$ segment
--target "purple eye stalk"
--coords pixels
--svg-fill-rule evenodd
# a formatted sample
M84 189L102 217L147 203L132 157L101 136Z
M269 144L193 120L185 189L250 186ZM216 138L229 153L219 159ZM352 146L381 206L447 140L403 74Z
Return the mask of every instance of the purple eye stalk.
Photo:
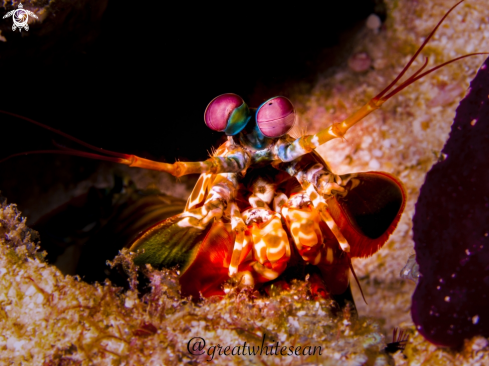
M227 93L214 98L208 105L204 114L204 119L207 126L215 131L223 132L227 135L230 136L238 134L247 124L251 118L251 113L248 107L241 97L232 93Z
M296 116L295 110L289 99L279 96L280 97L275 97L268 100L259 107L256 113L256 123L261 133L265 136L271 138L277 138L287 133L294 125Z

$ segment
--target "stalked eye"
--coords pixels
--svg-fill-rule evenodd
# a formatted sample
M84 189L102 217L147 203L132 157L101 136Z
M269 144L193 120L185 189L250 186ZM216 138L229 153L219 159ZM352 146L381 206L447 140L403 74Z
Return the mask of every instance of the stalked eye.
M232 93L227 93L214 98L207 107L204 116L205 124L214 131L224 132L228 135L234 135L240 132L244 128L251 117L251 115L248 107L241 97Z
M290 100L284 97L275 97L268 100L259 107L256 113L256 121L259 129L265 137L275 138L279 137L287 133L293 126L295 122L295 116L296 118L295 110Z

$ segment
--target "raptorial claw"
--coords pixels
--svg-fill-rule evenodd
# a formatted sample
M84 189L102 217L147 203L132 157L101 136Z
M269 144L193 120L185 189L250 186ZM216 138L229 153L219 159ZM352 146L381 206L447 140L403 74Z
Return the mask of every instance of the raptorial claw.
M246 283L261 284L276 279L286 268L291 255L291 249L287 234L282 226L281 218L279 214L272 211L259 208L253 208L243 212L243 217L248 229L244 232L245 236L244 240L247 250L242 251L239 256L239 265L237 275L245 276ZM238 253L234 252L232 262L238 258ZM252 281L247 274L248 272L252 275Z

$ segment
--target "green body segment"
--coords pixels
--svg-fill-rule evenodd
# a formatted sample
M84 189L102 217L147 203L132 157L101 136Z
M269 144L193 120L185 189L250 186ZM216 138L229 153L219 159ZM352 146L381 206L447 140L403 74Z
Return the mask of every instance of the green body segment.
M181 273L180 280L182 295L191 296L195 299L217 295L225 295L221 285L228 279L228 270L231 258L234 239L227 230L222 222L216 221L203 230L190 227L179 226L178 224L185 216L178 215L161 222L151 228L135 241L130 250L138 253L134 260L135 264L140 266L149 264L155 268L179 266Z
M130 251L139 253L134 260L135 264L139 265L150 264L155 268L179 266L182 272L188 267L194 258L199 247L205 237L208 230L201 230L190 227L182 227L178 226L179 221L183 218L181 214L160 222L149 229L132 244Z

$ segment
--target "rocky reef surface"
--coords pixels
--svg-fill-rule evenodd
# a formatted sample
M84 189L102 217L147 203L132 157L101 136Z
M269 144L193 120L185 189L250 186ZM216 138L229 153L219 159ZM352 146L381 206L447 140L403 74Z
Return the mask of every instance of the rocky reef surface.
M329 300L312 300L306 282L295 282L288 291L272 291L271 297L264 297L255 292L239 292L232 288L224 299L204 300L197 304L180 296L177 271L168 270L157 271L147 267L143 272L150 281L151 291L142 296L138 295L136 269L128 253L119 256L111 263L121 265L129 275L130 289L125 292L109 283L90 285L76 277L63 275L57 268L46 263L35 242L36 234L29 229L15 205L9 205L2 198L0 211L0 363L21 365L132 365L195 364L212 360L219 364L253 365L258 363L283 365L312 364L335 365L392 364L392 359L384 350L384 338L375 323L362 317L357 320L347 307L340 312Z
M353 128L343 140L330 142L319 150L337 173L375 170L389 172L399 177L406 187L409 195L405 213L396 231L383 249L369 259L355 261L354 266L369 305L357 300L359 320L355 322L348 311L335 315L330 302L310 300L306 284L298 282L291 289L265 298L253 293L238 294L232 290L223 301L205 301L197 305L179 297L175 271L144 270L151 282L151 292L139 298L135 283L125 292L109 284L89 285L74 277L62 275L56 268L45 263L30 239L31 233L15 207L2 202L0 220L0 359L7 364L57 365L82 364L194 364L209 359L211 355L191 355L186 345L194 337L203 337L208 345L235 346L246 344L261 345L264 333L271 346L273 339L285 346L322 346L322 356L224 356L215 351L214 361L219 364L269 364L378 365L385 364L408 365L489 365L489 345L486 338L474 337L457 350L434 346L416 332L410 316L411 297L416 285L398 275L414 251L411 231L414 206L427 172L440 157L458 105L482 61L482 56L453 64L411 86ZM452 4L442 0L422 1L400 0L386 2L388 16L386 23L372 17L351 44L343 66L319 77L311 92L299 86L290 95L309 134L341 120L366 102L393 79L426 36ZM467 0L443 24L424 52L436 64L469 52L489 50L489 10L485 0ZM393 327L404 327L411 334L405 350L389 356L383 350ZM126 255L118 259L132 272ZM355 299L362 298L353 284Z

